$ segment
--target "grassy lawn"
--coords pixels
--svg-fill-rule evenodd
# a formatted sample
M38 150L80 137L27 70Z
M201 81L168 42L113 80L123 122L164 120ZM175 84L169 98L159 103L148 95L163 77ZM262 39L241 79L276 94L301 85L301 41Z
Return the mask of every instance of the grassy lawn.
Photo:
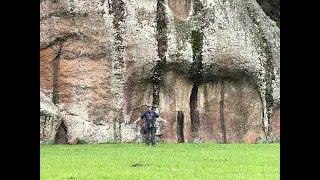
M159 144L154 147L149 147L142 143L122 143L118 144L90 144L68 145L40 145L40 180L69 179L93 180L112 179L122 179L126 180L147 179L202 180L276 180L280 179L280 143L270 144L215 144L211 143L193 144Z

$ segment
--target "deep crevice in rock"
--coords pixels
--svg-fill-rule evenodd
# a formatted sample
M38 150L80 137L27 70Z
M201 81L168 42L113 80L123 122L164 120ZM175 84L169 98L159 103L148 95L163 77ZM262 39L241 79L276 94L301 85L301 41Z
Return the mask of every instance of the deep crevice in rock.
M203 81L203 69L202 56L203 36L202 27L198 27L198 29L191 31L191 40L193 57L193 61L189 69L190 80L194 83L190 97L190 107L191 129L191 136L192 140L199 138L199 129L200 127L199 112L197 108L198 94L198 88L199 84ZM194 2L194 7L193 5L195 15L199 15L199 14L203 8L203 7L200 1L196 0Z
M184 143L184 115L183 111L178 111L177 116L177 129L178 143Z
M52 101L55 105L59 103L59 80L60 62L60 57L63 47L63 43L67 41L67 40L71 38L75 38L80 37L75 33L64 33L66 34L62 34L62 36L56 37L53 41L46 43L42 42L42 44L40 41L40 50L43 49L57 45L58 47L58 52L56 56L54 58L52 62L53 75L53 79L52 84L53 82L52 91Z
M58 104L59 100L59 79L60 63L60 58L62 46L62 42L60 42L58 51L57 55L53 60L53 82L52 97L52 101L54 105Z
M160 60L157 63L154 69L152 80L153 84L153 105L158 106L159 104L159 94L160 90L159 85L160 84L162 75L163 75L166 64L167 41L167 26L166 13L164 5L164 0L158 0L157 3L157 14L156 21L157 27L157 32L156 36L158 45L158 56Z
M199 134L200 121L199 118L199 111L197 110L197 106L198 84L194 84L192 90L190 97L190 109L191 127L191 139L193 140L197 138Z
M115 44L116 52L120 53L118 54L123 54L123 40L122 33L120 25L123 23L125 10L124 7L124 2L121 0L113 0L111 6L112 11L110 12L114 13L113 24L116 31L115 36ZM122 58L118 61L120 62L123 62L123 58L122 56L118 58Z

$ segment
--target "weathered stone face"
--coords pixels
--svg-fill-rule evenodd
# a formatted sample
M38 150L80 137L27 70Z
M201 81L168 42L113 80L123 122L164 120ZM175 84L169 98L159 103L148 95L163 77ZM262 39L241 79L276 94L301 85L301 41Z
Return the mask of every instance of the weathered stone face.
M187 81L180 75L169 71L164 77L164 85L162 89L160 97L161 101L160 105L163 118L168 120L169 124L163 124L162 139L165 142L177 142L178 136L178 129L177 114L181 110L184 114L184 132L185 142L192 142L196 139L205 142L217 142L221 143L226 142L247 142L254 143L262 137L264 137L261 113L261 104L259 95L252 82L248 79L235 80L233 79L220 79L213 82L205 83L199 86L197 100L197 111L199 115L199 122L193 128L191 124L190 99L192 87L192 83Z
M52 104L58 107L64 123L67 137L88 143L143 141L142 133L143 121L139 122L137 129L131 129L130 124L140 116L146 109L143 104L152 103L159 107L161 117L167 120L169 124L159 123L161 130L156 133L162 142L192 142L196 141L213 142L256 142L260 140L280 141L280 31L273 21L266 16L255 0L218 1L186 0L127 0L93 1L40 1L40 88L44 94L52 99ZM40 142L52 142L61 124L56 118L53 132L41 133ZM178 112L183 115L183 121L178 116ZM44 122L43 115L39 119Z
M62 119L59 111L56 106L52 103L50 99L47 97L40 91L40 143L45 144L51 144L55 142L56 135L61 124Z
M280 142L280 108L281 107L277 108L274 112L272 117L270 127L271 125L272 131L270 132L272 132L274 139L275 137L274 142Z
M201 114L200 119L200 124L201 134L198 135L205 141L222 142L247 142L254 143L259 138L264 136L262 129L263 127L261 119L261 107L260 98L258 93L249 79L234 80L222 79L216 82L208 83L200 87L199 88L200 99L199 112Z
M160 109L161 117L169 122L166 124L162 123L162 135L163 133L162 140L165 142L178 142L178 131L179 127L178 122L178 111L182 111L184 114L184 129L183 129L185 136L187 136L190 128L190 98L192 86L192 82L187 80L183 75L173 71L168 71L170 72L165 73L163 79L163 83L161 87L160 96L160 106L159 104Z

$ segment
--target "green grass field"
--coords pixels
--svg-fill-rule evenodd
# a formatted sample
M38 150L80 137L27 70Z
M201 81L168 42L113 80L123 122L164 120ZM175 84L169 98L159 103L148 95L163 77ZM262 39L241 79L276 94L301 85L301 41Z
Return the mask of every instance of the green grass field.
M178 180L262 180L276 180L280 179L280 143L268 144L216 144L212 143L190 144L159 144L154 147L149 147L142 143L121 143L117 144L90 144L68 145L40 145L40 180L71 179L92 180L115 179L133 180L137 179Z

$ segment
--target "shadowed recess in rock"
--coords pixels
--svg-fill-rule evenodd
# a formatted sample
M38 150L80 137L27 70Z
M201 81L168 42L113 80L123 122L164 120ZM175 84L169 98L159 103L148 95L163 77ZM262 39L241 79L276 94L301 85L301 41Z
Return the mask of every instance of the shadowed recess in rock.
M64 122L65 121L61 121L61 124L58 129L57 133L55 137L55 141L54 144L67 144L67 128Z
M197 109L197 101L198 89L198 85L196 84L194 84L192 90L190 98L190 109L191 127L191 136L192 140L196 139L198 137L199 133L200 122L199 117L199 111Z
M159 60L154 68L153 77L152 76L153 88L153 104L155 105L159 105L159 90L160 92L159 85L160 81L161 83L161 78L163 75L164 70L166 65L166 57L165 55L167 51L167 30L166 17L165 15L166 13L164 5L164 0L158 0L157 3L157 15L156 19L157 27L157 32L156 36L158 45L158 56L160 60Z
M53 79L52 100L53 104L55 104L56 105L59 101L59 78L60 62L60 56L63 42L59 42L59 47L57 56L53 59Z
M183 111L178 111L177 116L177 129L178 143L184 143L184 115Z
M189 69L190 77L194 84L192 90L190 97L190 108L191 128L191 138L194 139L198 137L199 133L200 120L199 119L199 113L197 109L197 105L198 87L201 82L202 82L202 74L203 69L202 58L203 32L202 34L201 29L197 30L193 30L191 34L192 45L193 61Z

